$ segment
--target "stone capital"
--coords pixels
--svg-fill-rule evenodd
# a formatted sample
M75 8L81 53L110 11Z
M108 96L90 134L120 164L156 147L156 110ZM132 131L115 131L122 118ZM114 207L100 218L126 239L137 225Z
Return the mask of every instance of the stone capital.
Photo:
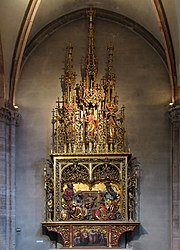
M169 114L171 122L172 123L176 122L180 122L180 105L173 107L169 110Z
M18 111L19 110L13 110L9 108L5 107L1 107L3 108L0 108L0 120L1 122L5 122L7 124L12 124L16 125L18 124L20 119L20 115Z

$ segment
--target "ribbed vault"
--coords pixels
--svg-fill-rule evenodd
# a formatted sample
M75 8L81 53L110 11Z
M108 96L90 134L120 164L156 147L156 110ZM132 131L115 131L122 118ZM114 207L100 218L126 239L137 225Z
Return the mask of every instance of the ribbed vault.
M10 82L9 101L11 105L15 105L15 97L16 87L18 83L19 76L22 69L22 65L24 64L28 57L33 51L38 46L48 37L53 34L56 30L69 23L77 20L85 18L86 13L84 9L80 9L61 16L46 25L36 34L28 42L31 32L31 28L33 23L37 24L36 13L38 16L38 9L40 5L41 0L31 0L27 8L20 30L17 40L12 61L11 73ZM97 19L101 19L112 22L118 23L130 29L134 32L138 34L150 44L159 54L166 65L168 70L170 81L172 101L173 103L175 101L176 79L176 72L174 52L170 34L168 24L163 6L160 0L151 0L154 11L157 17L157 22L159 26L161 33L164 46L146 29L141 25L136 22L130 18L121 14L111 11L99 8L96 8L97 12Z

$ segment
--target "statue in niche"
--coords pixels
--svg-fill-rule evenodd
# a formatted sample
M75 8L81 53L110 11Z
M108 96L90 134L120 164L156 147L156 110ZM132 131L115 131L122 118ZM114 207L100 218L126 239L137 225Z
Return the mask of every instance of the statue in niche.
M104 183L106 187L106 190L101 193L101 197L102 197L101 201L99 202L100 204L95 213L96 218L99 220L115 220L120 219L120 212L118 209L118 205L120 198L118 195L118 194L111 184L109 180Z
M109 139L115 139L116 135L116 123L113 117L114 116L110 116L108 122L108 135Z
M66 133L68 145L68 152L73 152L73 144L75 136L75 131L74 127L73 118L71 115L69 115L67 120L65 124L66 126Z
M92 109L91 110L90 108L89 113L87 117L87 121L86 119L87 123L86 129L87 135L87 137L90 139L94 137L96 132L96 126L97 128L96 123L96 121L94 117Z
M68 119L66 123L66 127L67 139L69 140L73 140L74 139L74 135L75 131L74 130L74 126L73 119L71 115L70 116L69 114Z

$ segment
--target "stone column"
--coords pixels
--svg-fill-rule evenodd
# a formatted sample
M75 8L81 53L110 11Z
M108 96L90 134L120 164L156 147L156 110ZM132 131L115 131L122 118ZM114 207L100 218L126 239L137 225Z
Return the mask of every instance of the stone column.
M172 126L172 250L179 250L180 248L180 105L173 107L170 111L170 115Z
M4 107L0 109L0 223L0 246L1 250L15 250L15 127L17 123L18 117L18 112Z

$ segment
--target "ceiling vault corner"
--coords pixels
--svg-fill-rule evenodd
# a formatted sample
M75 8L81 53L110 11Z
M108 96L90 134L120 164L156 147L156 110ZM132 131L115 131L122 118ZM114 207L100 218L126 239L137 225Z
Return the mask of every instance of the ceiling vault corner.
M34 19L40 4L41 0L30 0L27 8L21 25L14 52L12 62L11 71L10 82L9 101L9 105L11 106L15 105L15 92L20 73L22 60L24 51L25 49L29 34L30 34L31 28L33 24Z
M173 45L170 32L168 23L163 5L161 1L162 0L151 0L152 5L157 18L158 23L162 37L164 45L166 55L168 70L170 82L171 90L171 94L172 102L173 104L176 100L175 99L175 93L177 81L176 67L175 64L175 57L174 52Z

